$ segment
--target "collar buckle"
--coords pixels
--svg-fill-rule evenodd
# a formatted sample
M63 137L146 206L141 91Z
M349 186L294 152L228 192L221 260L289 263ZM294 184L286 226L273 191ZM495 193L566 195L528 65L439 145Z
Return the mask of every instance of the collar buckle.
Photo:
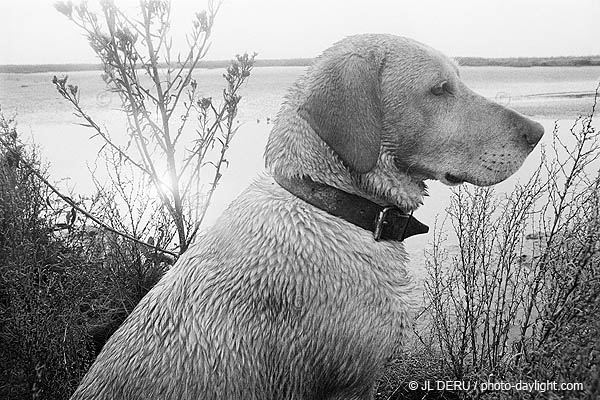
M378 214L375 223L375 227L373 232L373 236L375 241L380 241L382 237L383 233L383 229L385 225L389 223L387 217L391 212L395 211L399 213L401 217L408 217L402 214L398 208L394 206L387 206L382 209Z

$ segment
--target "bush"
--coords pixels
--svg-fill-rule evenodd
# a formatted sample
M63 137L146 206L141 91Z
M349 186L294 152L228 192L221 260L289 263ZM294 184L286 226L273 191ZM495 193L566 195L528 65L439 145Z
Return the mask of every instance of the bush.
M0 399L21 399L27 397L38 399L62 399L70 396L107 339L160 277L173 260L112 232L86 225L87 220L78 217L78 213L54 193L36 153L19 142L15 122L0 115L0 365ZM96 210L104 216L114 215L109 202L99 195L94 200Z
M37 156L18 144L15 123L2 117L0 121L0 139L12 149L2 146L0 150L0 363L3 367L0 373L0 398L19 399L26 397L59 399L68 395L87 367L90 357L82 309L96 278L89 272L89 262L67 242L59 240L53 233L53 227L46 218L54 213L49 201L49 190L27 166L31 166L44 175Z

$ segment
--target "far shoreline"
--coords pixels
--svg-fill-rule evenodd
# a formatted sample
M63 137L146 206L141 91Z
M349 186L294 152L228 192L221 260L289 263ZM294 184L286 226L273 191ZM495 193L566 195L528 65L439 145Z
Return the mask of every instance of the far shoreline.
M521 57L499 58L469 57L454 57L460 66L489 67L514 67L518 68L537 67L568 67L591 66L600 66L600 55L594 56L572 56L550 57ZM102 65L94 63L66 64L14 64L0 65L0 73L19 73L23 74L32 73L89 71L103 71ZM254 67L305 67L311 65L314 60L313 58L296 58L292 59L257 59ZM215 61L202 61L198 64L198 68L208 69L225 68L230 64L230 60L219 60Z

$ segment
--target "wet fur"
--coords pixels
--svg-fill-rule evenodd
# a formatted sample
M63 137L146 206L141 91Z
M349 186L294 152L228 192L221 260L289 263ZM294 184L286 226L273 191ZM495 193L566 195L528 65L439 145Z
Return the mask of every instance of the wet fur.
M383 205L394 204L411 211L420 205L425 194L424 179L445 179L448 173L475 184L491 184L506 178L518 168L531 149L539 128L536 124L467 90L460 82L456 65L437 52L411 40L388 35L364 35L347 38L324 53L290 91L268 141L265 157L269 174L258 179L236 199L213 227L203 234L141 302L106 345L71 399L119 400L124 399L372 399L375 383L385 361L401 343L413 290L407 270L407 258L402 242L375 242L370 233L311 206L279 187L270 175L305 176L370 199ZM457 90L453 98L432 98L428 89L440 79L455 79Z

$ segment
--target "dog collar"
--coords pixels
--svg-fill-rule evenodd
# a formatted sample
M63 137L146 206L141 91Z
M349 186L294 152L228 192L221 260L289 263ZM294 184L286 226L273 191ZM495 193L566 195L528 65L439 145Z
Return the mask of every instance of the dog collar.
M383 240L389 240L402 241L410 236L427 233L430 228L416 219L410 214L395 206L384 207L364 198L321 183L315 182L308 177L296 178L291 178L275 175L274 179L282 187L295 196L320 209L366 230L373 232L373 236L376 241Z

